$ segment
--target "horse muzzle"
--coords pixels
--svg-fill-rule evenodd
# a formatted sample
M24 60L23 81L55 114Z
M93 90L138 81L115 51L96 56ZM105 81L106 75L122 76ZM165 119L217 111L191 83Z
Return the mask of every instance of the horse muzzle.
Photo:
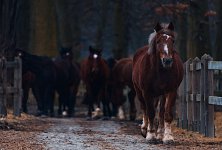
M168 68L172 67L173 62L173 58L163 58L161 59L162 63L162 64L164 68Z

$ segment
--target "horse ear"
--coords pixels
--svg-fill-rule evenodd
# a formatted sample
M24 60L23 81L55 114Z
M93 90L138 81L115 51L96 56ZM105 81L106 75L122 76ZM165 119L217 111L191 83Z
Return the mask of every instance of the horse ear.
M168 29L174 31L174 26L172 22L170 22L168 26Z
M89 52L92 53L93 51L93 50L92 46L89 46Z
M155 31L157 32L161 30L162 28L162 27L159 22L158 22L154 28Z
M102 53L103 50L102 49L98 49L99 53Z

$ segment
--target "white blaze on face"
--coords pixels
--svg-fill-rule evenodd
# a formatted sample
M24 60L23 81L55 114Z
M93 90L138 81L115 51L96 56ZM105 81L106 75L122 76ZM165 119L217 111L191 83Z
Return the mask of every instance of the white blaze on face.
M167 39L166 39L167 41L170 36L166 34L164 34L162 35L167 37Z
M164 50L166 53L167 55L168 53L168 48L167 44L164 44ZM166 37L166 39L167 41L170 36L166 34L162 35Z
M168 53L168 48L167 44L164 44L164 50L166 53L167 55Z
M93 58L95 59L99 57L98 56L97 54L93 54Z
M68 52L67 51L66 56L69 56L71 54Z

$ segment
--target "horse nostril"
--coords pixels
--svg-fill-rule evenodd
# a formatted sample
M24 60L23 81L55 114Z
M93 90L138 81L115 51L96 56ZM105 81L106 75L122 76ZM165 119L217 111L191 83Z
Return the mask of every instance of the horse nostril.
M173 61L173 59L171 58L163 58L163 63L167 65L170 65Z

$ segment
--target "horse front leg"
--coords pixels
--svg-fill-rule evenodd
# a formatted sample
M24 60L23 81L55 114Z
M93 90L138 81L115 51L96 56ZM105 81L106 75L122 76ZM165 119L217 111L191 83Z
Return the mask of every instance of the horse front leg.
M165 104L165 100L166 100L165 96L162 96L157 99L157 103L155 107L158 108L159 108L158 117L158 121L157 136L157 140L161 141L163 140L164 132L164 120Z
M101 98L99 94L97 93L96 92L94 96L93 94L93 98L96 105L96 108L92 117L94 119L100 119L102 115L100 104L101 100L100 98Z
M171 127L171 123L173 119L173 107L175 103L176 99L176 95L177 95L176 91L174 92L172 92L166 95L165 109L164 116L164 130L165 128L164 132L163 143L170 143L174 141L174 139L172 133Z
M152 99L146 99L146 112L148 117L148 121L146 122L148 122L147 131L146 139L148 142L152 142L156 141L156 132L154 122L155 115L155 111Z

